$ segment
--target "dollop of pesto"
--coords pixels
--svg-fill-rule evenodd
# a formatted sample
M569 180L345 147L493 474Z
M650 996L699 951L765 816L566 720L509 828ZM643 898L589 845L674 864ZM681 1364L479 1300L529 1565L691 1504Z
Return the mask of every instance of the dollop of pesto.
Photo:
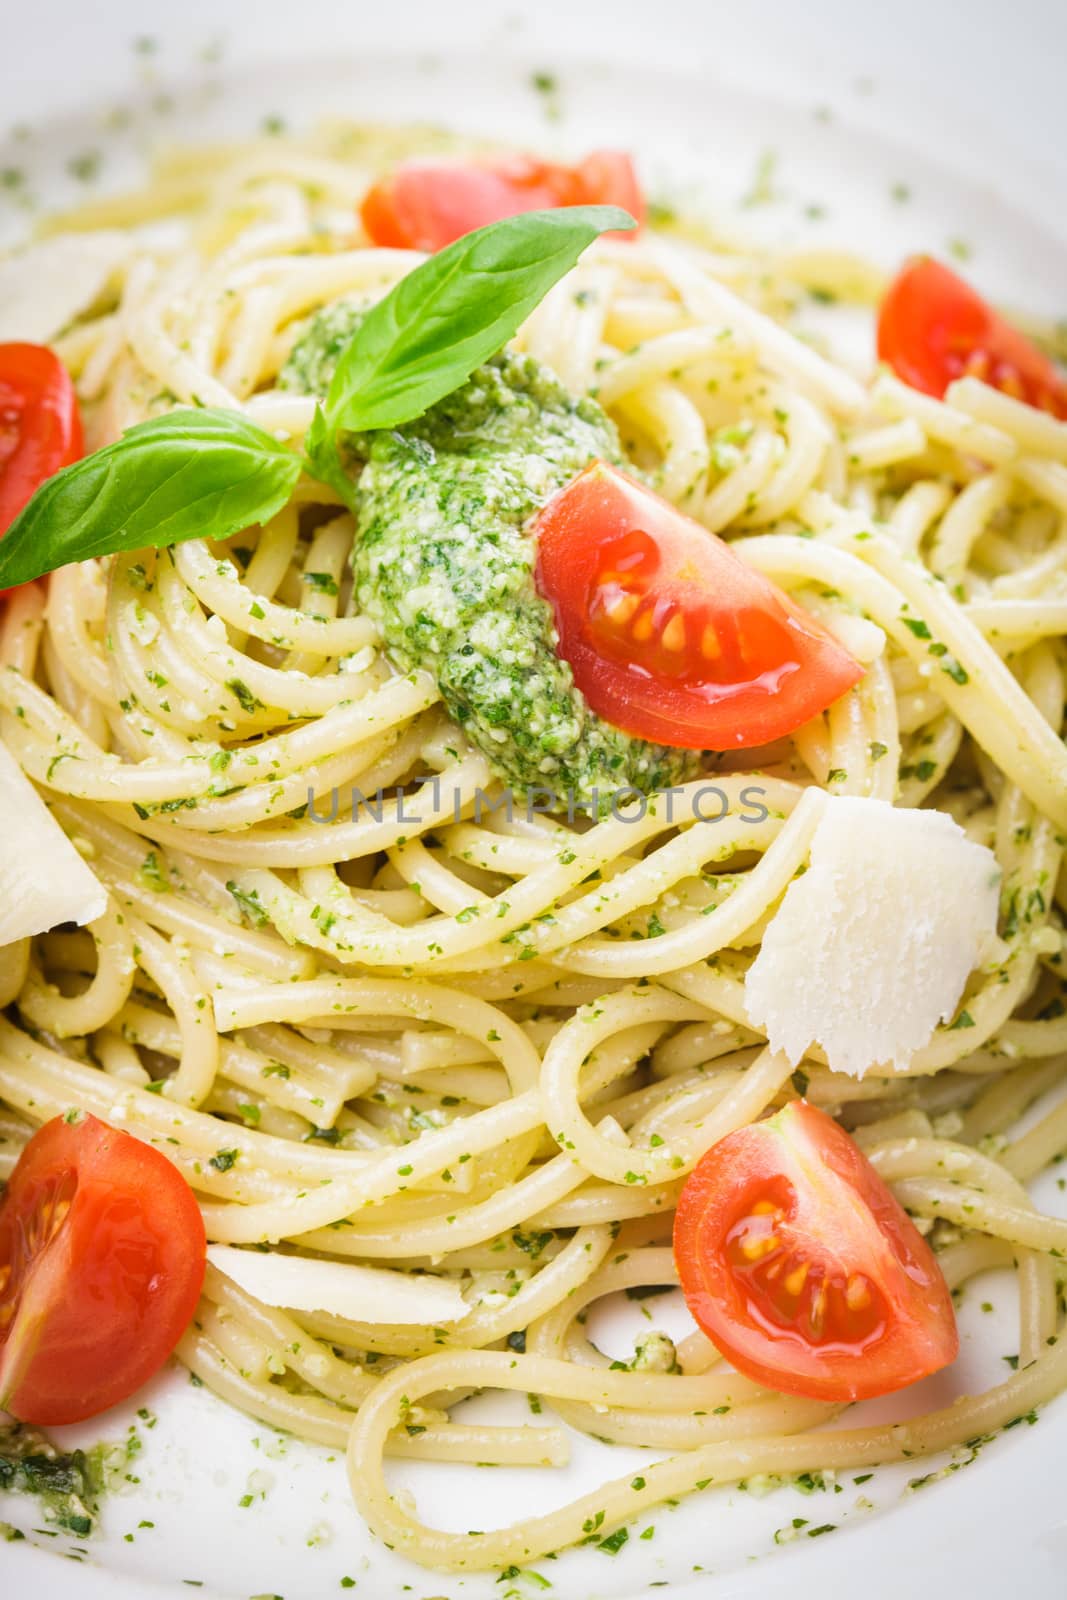
M57 1450L45 1436L29 1426L15 1423L0 1428L0 1492L21 1492L39 1498L49 1523L58 1529L82 1538L92 1533L98 1514L100 1496L106 1486L104 1458L110 1448L102 1446L88 1452L77 1450L67 1453Z
M535 588L531 521L550 497L597 457L625 466L615 427L594 400L574 398L550 371L530 357L504 352L477 370L464 386L404 427L351 437L358 532L353 558L357 602L379 624L390 655L401 669L425 668L436 678L446 708L502 779L521 793L539 787L579 801L629 785L645 793L677 783L699 768L700 754L633 739L595 715L574 683L570 666L557 654L558 636L551 608ZM319 312L295 346L280 379L281 386L324 395L338 355L358 323L360 312L342 302Z
M299 393L325 397L339 357L361 323L365 313L343 299L326 306L308 321L303 332L292 348L278 379L279 387Z

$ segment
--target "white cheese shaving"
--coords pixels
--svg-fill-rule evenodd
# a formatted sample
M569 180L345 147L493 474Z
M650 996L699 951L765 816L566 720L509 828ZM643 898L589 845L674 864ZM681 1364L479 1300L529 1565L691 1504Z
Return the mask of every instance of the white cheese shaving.
M102 915L107 906L107 892L63 832L7 749L0 745L0 946L49 930L66 921L83 925Z
M75 318L92 306L104 290L114 270L130 251L129 237L115 230L54 236L0 259L0 339L49 343Z
M932 1036L938 1023L953 1018L968 978L995 939L1000 872L991 851L972 842L950 816L939 811L896 808L883 801L844 796L831 798L813 836L808 870L791 884L767 929L744 986L749 1019L795 1066L814 1043L822 1046L831 1069L859 1077L877 1066L904 1068Z
M313 1258L240 1249L212 1243L206 1253L212 1265L265 1305L288 1309L330 1313L351 1321L432 1326L459 1321L469 1309L457 1285L442 1279Z

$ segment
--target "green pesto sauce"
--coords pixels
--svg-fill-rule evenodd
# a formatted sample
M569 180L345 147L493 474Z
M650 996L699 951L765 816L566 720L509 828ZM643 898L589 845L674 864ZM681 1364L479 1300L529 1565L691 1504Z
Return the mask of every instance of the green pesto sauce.
M339 301L325 307L309 320L303 333L294 346L279 376L279 388L324 397L341 353L361 323L364 313L349 302Z
M360 530L352 558L359 606L378 622L392 658L403 671L421 667L434 675L449 713L502 779L521 792L538 786L587 800L592 790L632 786L645 793L677 783L699 769L700 754L634 740L593 714L576 686L569 665L557 655L558 636L552 612L534 584L535 547L528 525L547 500L597 457L625 465L614 426L595 401L573 398L553 374L531 358L504 352L476 371L467 383L412 424L351 438L352 457L360 465L354 494ZM361 313L340 302L313 318L281 375L281 386L323 395L336 360Z
M91 1533L98 1517L100 1496L108 1485L111 1458L116 1447L101 1444L88 1451L59 1452L43 1434L23 1423L0 1427L0 1493L22 1492L41 1501L47 1524L82 1539Z

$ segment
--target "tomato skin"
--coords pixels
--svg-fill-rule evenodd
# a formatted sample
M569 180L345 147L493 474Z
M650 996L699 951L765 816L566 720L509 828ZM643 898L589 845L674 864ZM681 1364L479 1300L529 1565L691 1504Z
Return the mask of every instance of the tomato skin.
M950 1294L932 1251L853 1140L830 1117L803 1101L793 1101L774 1117L736 1130L710 1149L687 1180L676 1211L674 1250L682 1288L695 1321L739 1372L772 1389L835 1403L889 1394L949 1365L958 1354L959 1342Z
M576 683L594 712L629 735L676 747L719 750L764 745L790 732L845 693L863 675L863 668L812 618L709 531L631 477L602 462L595 462L549 501L535 521L538 588L554 607L560 654L571 666Z
M0 535L5 531L42 482L62 468L83 457L84 445L80 414L70 375L53 351L45 346L26 343L0 343Z
M132 1394L163 1365L193 1315L203 1284L206 1243L203 1221L192 1191L172 1164L150 1146L89 1116L72 1124L59 1117L44 1125L27 1144L11 1177L0 1208L0 1271L0 1405L23 1421L44 1425L70 1424L96 1414Z
M646 203L630 156L625 152L609 149L602 149L590 153L576 168L584 193L584 203L618 205L634 217L639 233L645 223L647 212ZM614 232L604 237L628 240L633 234Z
M70 376L56 355L45 345L0 342L0 538L40 485L57 471L84 456L84 442L80 413ZM0 599L10 591L0 590Z
M415 160L403 163L372 186L361 204L361 220L368 235L375 245L435 252L475 229L523 212L586 204L617 204L630 211L640 225L644 217L644 202L629 155L615 151L597 151L573 168L518 155L486 160ZM624 232L609 237L626 238Z
M970 375L1062 420L1067 419L1067 385L1054 364L1021 333L998 315L972 287L947 267L929 257L916 257L905 264L891 285L880 308L877 337L878 355L910 386L940 399L952 381Z

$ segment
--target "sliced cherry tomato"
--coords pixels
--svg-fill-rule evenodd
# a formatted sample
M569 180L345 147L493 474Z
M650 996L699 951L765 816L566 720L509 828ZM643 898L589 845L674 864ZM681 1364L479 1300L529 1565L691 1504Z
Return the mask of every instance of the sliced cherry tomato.
M97 1414L134 1392L163 1365L195 1312L205 1268L205 1230L197 1202L183 1177L163 1155L134 1137L88 1116L71 1124L61 1116L44 1125L29 1142L15 1167L0 1207L0 1406L24 1421L45 1425L67 1424Z
M839 1403L890 1393L943 1368L955 1359L959 1343L950 1294L931 1250L857 1145L828 1115L801 1101L792 1101L777 1115L735 1131L710 1149L687 1180L679 1200L674 1231L674 1255L689 1308L703 1331L741 1373L776 1390Z
M24 343L0 343L0 538L40 485L61 468L83 457L84 449L81 419L71 380L59 358L46 346ZM10 591L0 590L0 599Z
M940 398L953 380L971 375L1011 396L1067 420L1067 384L1052 361L990 307L982 297L953 271L929 257L917 257L905 264L887 292L880 311L877 340L879 356L911 387Z
M41 483L61 468L81 458L84 453L83 433L78 406L69 374L55 353L46 346L24 343L4 343L0 345L0 534L4 533Z
M638 224L638 231L643 226L646 216L646 204L631 158L627 153L619 150L604 149L592 152L578 166L576 171L583 190L582 203L616 205L629 212ZM607 236L626 239L634 235L616 232Z
M673 746L721 750L762 745L789 733L843 695L863 675L863 668L812 618L709 531L629 476L602 462L594 463L549 501L535 522L538 585L555 610L560 654L571 666L576 684L596 714L628 734Z
M519 155L484 161L434 160L405 162L371 188L361 206L363 225L374 244L434 252L480 227L526 211L586 204L616 204L628 210L641 224L645 205L629 155L616 151L596 151L574 168Z

